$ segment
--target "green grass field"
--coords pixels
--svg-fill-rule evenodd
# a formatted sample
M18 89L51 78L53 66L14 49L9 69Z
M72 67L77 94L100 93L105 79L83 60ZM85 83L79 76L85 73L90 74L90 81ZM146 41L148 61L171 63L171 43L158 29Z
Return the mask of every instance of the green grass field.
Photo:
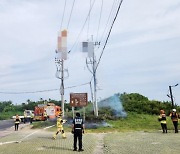
M108 121L108 123L112 125L115 130L121 131L138 130L150 131L157 130L161 129L160 122L158 120L158 116L156 115L141 114L133 113L128 113L128 117L126 119L122 119L114 121ZM173 125L171 121L170 117L167 117L167 125L168 129L173 129Z
M95 129L86 129L86 132L112 132L119 131L117 132L134 131L157 131L161 129L161 126L159 120L158 122L158 117L157 115L139 114L131 112L129 112L127 118L114 120L106 120L106 121L109 126L105 127L99 127ZM33 124L33 128L41 128L49 126L56 123L52 123L47 121L45 122L37 122ZM174 130L173 125L171 120L170 117L167 117L167 124L168 130ZM71 126L69 125L64 128L67 131L71 131ZM53 127L48 130L50 131L56 131L56 127Z

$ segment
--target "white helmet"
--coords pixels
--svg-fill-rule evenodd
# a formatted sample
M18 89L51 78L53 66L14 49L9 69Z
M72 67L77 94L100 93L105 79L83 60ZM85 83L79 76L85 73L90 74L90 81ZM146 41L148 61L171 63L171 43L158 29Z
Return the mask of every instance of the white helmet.
M173 112L176 112L176 109L172 109Z

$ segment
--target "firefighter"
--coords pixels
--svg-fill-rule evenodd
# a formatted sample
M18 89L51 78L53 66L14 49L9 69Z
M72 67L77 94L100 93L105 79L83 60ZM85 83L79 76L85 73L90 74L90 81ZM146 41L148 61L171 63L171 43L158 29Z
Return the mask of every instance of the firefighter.
M66 137L63 127L63 125L66 121L67 120L63 120L62 117L62 113L58 115L60 116L57 117L57 132L53 135L53 139L56 139L56 137L60 131L62 134L62 138L65 139Z
M34 113L31 113L30 118L30 122L32 125L32 122L34 118Z
M46 122L47 118L47 113L45 109L44 114L44 119Z
M163 132L163 133L167 133L167 128L166 119L166 115L164 110L160 110L160 114L158 120L160 121Z
M172 120L175 130L175 133L178 133L178 112L177 114L176 109L173 109L171 113L170 112L170 116Z
M19 124L21 121L21 120L17 114L16 117L14 121L15 121L15 131L18 131Z
M76 116L74 120L73 121L72 128L72 132L74 135L74 142L73 147L74 147L73 151L77 151L77 139L78 139L79 146L79 150L78 151L84 151L82 148L82 134L84 134L84 124L83 120L80 116L80 113L76 113Z
M25 109L24 114L24 125L27 121L27 114Z

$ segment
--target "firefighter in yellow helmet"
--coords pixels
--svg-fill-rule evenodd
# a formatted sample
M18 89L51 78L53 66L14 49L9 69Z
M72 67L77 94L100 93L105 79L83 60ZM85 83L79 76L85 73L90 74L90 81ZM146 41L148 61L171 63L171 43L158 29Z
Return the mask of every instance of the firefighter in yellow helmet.
M67 120L63 120L62 117L62 113L58 115L60 116L57 117L57 132L53 135L53 139L56 139L56 137L60 131L62 134L62 138L65 139L66 137L63 127L63 125L66 121Z
M17 115L16 116L15 120L14 118L15 126L15 131L18 131L19 124L21 121L20 117Z
M166 119L166 115L164 110L160 110L160 114L158 118L159 122L160 121L163 132L163 133L167 133L167 128Z

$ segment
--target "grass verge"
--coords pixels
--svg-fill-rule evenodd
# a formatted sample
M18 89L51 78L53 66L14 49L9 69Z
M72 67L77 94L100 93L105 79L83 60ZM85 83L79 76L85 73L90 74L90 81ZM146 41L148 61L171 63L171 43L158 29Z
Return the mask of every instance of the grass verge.
M159 123L158 118L158 116L157 115L139 114L131 112L129 112L127 118L122 119L124 118L113 120L106 120L107 126L100 126L96 128L92 129L86 129L86 132L92 133L105 132L116 132L137 131L148 131L146 132L157 131L161 129L160 121ZM50 131L56 131L56 124L55 122L45 121L40 121L38 122L34 122L33 125L33 129L38 128L43 128L51 125L55 125L54 127L47 129ZM175 129L174 128L172 122L170 118L171 117L167 117L167 126L169 130ZM66 124L63 129L67 132L71 131L71 126L70 124Z

